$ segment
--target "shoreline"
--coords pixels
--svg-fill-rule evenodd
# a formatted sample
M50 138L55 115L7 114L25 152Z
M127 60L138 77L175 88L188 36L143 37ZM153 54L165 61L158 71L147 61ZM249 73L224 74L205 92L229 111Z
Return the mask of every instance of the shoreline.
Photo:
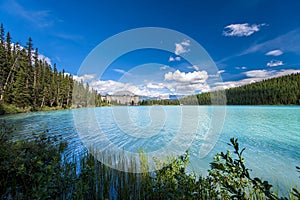
M0 116L4 116L17 114L28 113L32 113L49 111L53 111L68 110L86 108L91 108L89 107L79 107L81 108L72 107L64 108L59 106L55 107L45 107L39 110L33 110L35 111L30 110L33 108L29 107L25 108L20 108L10 104L6 105L1 104L2 108L0 109L4 110L4 114L3 112L1 113L0 111ZM200 107L207 106L215 106L220 107L218 106L232 107L236 107L240 106L247 107L300 107L300 105L290 104L280 104L272 105L274 104L266 105L233 105L229 104L223 105L165 105L156 104L152 105L144 105L134 106L134 107L138 107L165 106L169 106L171 107L176 106L180 107L185 106L202 106ZM116 107L120 106L124 107L124 105L104 105L100 106L95 106L95 108L98 107ZM133 106L126 106L125 104L125 107L131 107Z

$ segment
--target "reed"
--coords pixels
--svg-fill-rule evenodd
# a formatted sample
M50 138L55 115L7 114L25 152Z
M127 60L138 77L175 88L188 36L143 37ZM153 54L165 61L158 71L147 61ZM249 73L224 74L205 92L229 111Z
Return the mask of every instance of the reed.
M112 154L107 151L101 152L89 147L89 151L85 151L80 157L74 156L70 159L63 153L67 147L66 143L57 143L61 138L49 138L44 133L30 140L23 140L15 141L11 138L13 130L1 122L0 135L0 199L7 199L198 199L296 199L300 199L300 194L298 188L293 188L286 197L279 197L273 190L271 184L258 178L251 177L244 163L243 153L245 149L239 150L238 139L231 139L230 144L233 148L233 154L229 151L217 154L211 164L209 175L205 177L191 173L187 173L186 168L189 162L189 156L188 152L176 158L169 158L168 162L156 161L155 166L164 166L159 170L149 173L149 161L141 149L138 158L127 158L124 153ZM115 166L119 169L127 169L121 172L109 166ZM138 168L141 173L125 172L128 171L137 171ZM110 165L103 164L101 160Z

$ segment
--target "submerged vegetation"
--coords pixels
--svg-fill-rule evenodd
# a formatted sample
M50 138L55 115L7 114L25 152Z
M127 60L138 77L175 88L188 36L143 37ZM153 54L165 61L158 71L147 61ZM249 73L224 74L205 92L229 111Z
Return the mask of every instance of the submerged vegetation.
M63 152L64 152L67 144L60 142L60 138L50 138L43 134L35 136L31 139L27 140L15 140L11 138L13 130L6 126L4 122L1 122L0 135L0 198L3 199L206 199L300 199L300 194L298 188L293 188L290 192L288 197L280 197L274 192L271 184L258 178L251 177L249 171L245 165L243 155L244 149L240 150L237 139L231 139L230 144L233 148L233 154L229 150L225 153L221 152L215 156L208 174L206 177L199 176L194 173L188 173L186 169L189 162L189 156L188 152L176 158L172 158L170 164L166 165L158 171L148 172L148 163L141 152L140 163L131 162L135 167L142 167L143 173L131 173L119 171L108 167L100 162L88 152L83 153L79 159L65 159ZM156 165L162 165L163 163L157 161ZM104 155L109 158L113 155Z

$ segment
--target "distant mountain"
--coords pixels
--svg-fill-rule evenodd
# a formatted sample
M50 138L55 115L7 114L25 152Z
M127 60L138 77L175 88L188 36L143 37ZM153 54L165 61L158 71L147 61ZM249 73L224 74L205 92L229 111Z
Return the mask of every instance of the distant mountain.
M169 95L169 99L172 100L176 100L181 99L187 96L188 95Z

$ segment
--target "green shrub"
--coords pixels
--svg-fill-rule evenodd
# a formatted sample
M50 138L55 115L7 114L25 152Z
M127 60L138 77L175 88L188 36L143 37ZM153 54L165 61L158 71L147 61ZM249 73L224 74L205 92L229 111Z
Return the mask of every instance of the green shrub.
M249 199L275 199L279 198L271 191L272 186L267 181L263 181L258 178L254 178L254 179L250 177L249 171L245 165L242 155L245 149L244 147L240 152L238 140L231 137L229 146L230 144L234 149L235 159L229 150L225 153L221 152L214 157L214 162L211 163L211 170L209 170L209 175L212 179L215 185L215 189L219 191L221 197L225 199L240 199L244 200Z
M142 151L140 151L139 165L135 160L128 161L122 154L118 158L119 163L124 168L131 167L133 168L140 167L143 173L130 173L116 170L107 166L96 159L101 157L111 161L117 158L113 155L108 155L104 153L95 157L87 151L81 155L79 160L75 155L71 160L62 156L67 144L62 142L58 139L53 137L47 137L47 132L39 135L27 140L22 140L14 141L12 137L13 130L5 125L5 121L0 121L0 199L164 199L193 199L197 200L218 199L288 199L285 197L279 197L272 191L272 187L269 183L258 178L252 178L249 173L242 156L245 149L239 150L238 139L231 139L230 144L234 150L232 155L230 151L222 152L216 155L209 171L209 175L205 177L198 176L194 173L187 173L186 169L189 162L189 156L188 152L176 158L169 158L167 164L161 161L156 161L157 168L163 166L160 170L153 172L148 172L149 166L148 161ZM290 195L290 199L300 199L300 191L296 188L292 188ZM296 167L299 172L300 168Z
M4 109L2 101L0 101L0 115L6 114L5 113L5 109Z
M61 143L58 145L52 145L56 143L57 139L48 137L44 134L37 136L30 140L24 140L14 141L11 137L12 130L6 126L4 122L1 122L0 137L0 146L1 144L0 153L1 157L0 158L0 196L2 200L10 197L18 199L34 199L47 197L49 198L58 193L59 189L56 188L57 182L63 180L60 176L61 166L61 153L65 147L65 143Z
M15 114L20 112L20 109L14 105L10 104L5 104L3 105L5 113L6 114Z

